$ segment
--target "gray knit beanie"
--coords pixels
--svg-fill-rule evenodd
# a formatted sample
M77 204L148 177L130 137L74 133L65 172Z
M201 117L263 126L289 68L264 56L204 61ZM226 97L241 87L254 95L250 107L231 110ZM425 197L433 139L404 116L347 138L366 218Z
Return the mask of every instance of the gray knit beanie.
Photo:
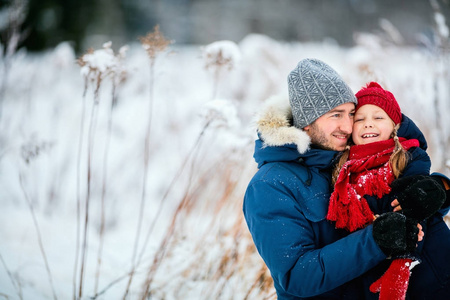
M329 111L342 104L351 102L357 104L357 100L354 94L348 85L343 80L336 71L322 61L315 59L305 59L300 61L296 67L288 76L288 83L289 99L292 110L294 126L301 129L311 124L317 119Z

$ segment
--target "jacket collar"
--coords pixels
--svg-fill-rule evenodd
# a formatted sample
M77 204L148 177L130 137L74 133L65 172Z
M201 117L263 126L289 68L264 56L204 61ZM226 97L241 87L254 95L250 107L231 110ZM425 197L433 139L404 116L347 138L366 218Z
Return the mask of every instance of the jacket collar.
M397 133L398 137L403 137L407 139L417 139L419 142L420 149L421 147L425 152L427 149L427 143L424 135L413 121L403 114L402 115L402 121L399 129Z

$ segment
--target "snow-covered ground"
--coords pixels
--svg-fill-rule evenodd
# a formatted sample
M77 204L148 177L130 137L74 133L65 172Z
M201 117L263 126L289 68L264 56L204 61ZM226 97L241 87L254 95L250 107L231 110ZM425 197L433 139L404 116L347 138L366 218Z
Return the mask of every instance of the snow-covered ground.
M17 53L12 59L5 86L0 125L0 259L0 297L7 299L71 299L81 293L83 298L124 299L131 269L136 266L127 299L140 299L148 287L153 299L260 299L274 297L269 275L254 248L241 213L242 198L247 184L256 169L252 156L255 133L252 121L262 102L272 94L287 94L286 77L300 59L312 57L325 61L339 72L355 92L367 82L375 80L393 92L405 114L412 118L426 135L433 164L432 169L449 175L450 159L446 151L450 145L450 71L449 55L432 49L385 46L374 36L362 36L358 47L343 48L331 43L281 43L262 35L250 35L237 44L225 41L207 47L170 45L167 52L158 55L154 67L141 44L131 45L122 60L114 63L127 73L121 83L116 81L114 94L111 74L100 82L99 94L95 94L95 82L90 83L84 96L84 78L72 49L65 43L50 51L40 54ZM223 66L210 62L221 51ZM118 101L111 106L113 93ZM144 149L148 130L148 150ZM113 50L123 45L112 45Z

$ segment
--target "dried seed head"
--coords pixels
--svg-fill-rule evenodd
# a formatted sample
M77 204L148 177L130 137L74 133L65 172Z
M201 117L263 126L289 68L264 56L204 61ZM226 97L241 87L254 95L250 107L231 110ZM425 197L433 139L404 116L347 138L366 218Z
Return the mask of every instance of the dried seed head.
M41 153L49 150L53 145L52 143L44 141L38 141L34 135L28 142L24 143L21 147L21 156L27 165L28 164L34 159L38 157Z
M85 55L92 54L94 53L94 49L93 48L89 48L86 52L85 54L78 58L76 62L77 62L77 63L80 67L84 67L87 63L85 59Z
M212 43L202 48L202 54L206 69L213 68L219 68L226 67L230 70L234 68L238 64L241 59L241 54L239 48L237 44L231 41L224 40Z
M224 57L223 52L223 51L219 49L217 53L206 53L205 60L206 58L206 62L205 66L207 69L213 66L221 67L224 66L228 66L228 69L232 69L232 59L229 57Z
M116 84L124 81L126 76L126 71L123 65L123 60L128 49L128 46L121 47L118 53L114 55L114 51L111 49L112 43L108 42L104 44L102 49L94 50L90 49L76 61L81 67L81 73L84 77L92 82L96 83L98 89L102 80L108 76L112 76L114 81Z
M154 59L158 53L165 51L168 46L172 43L170 40L167 40L159 29L159 25L156 25L153 32L149 32L145 37L140 37L139 39L143 47L146 51L150 59Z

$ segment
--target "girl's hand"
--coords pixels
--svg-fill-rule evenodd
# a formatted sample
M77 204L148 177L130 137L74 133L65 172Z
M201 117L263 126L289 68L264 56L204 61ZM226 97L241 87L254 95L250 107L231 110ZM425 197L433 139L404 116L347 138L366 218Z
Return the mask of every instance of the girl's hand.
M396 198L395 200L391 202L391 206L394 208L393 211L393 212L397 212L402 210L402 209L398 200Z
M424 236L424 233L422 229L423 229L421 225L422 224L417 224L417 226L419 229L418 238L418 242L422 241Z
M401 211L402 209L398 200L396 198L395 200L391 202L391 206L394 207L393 211L396 212ZM423 240L424 234L423 229L420 223L418 223L417 226L419 230L418 236L418 240L419 242Z

